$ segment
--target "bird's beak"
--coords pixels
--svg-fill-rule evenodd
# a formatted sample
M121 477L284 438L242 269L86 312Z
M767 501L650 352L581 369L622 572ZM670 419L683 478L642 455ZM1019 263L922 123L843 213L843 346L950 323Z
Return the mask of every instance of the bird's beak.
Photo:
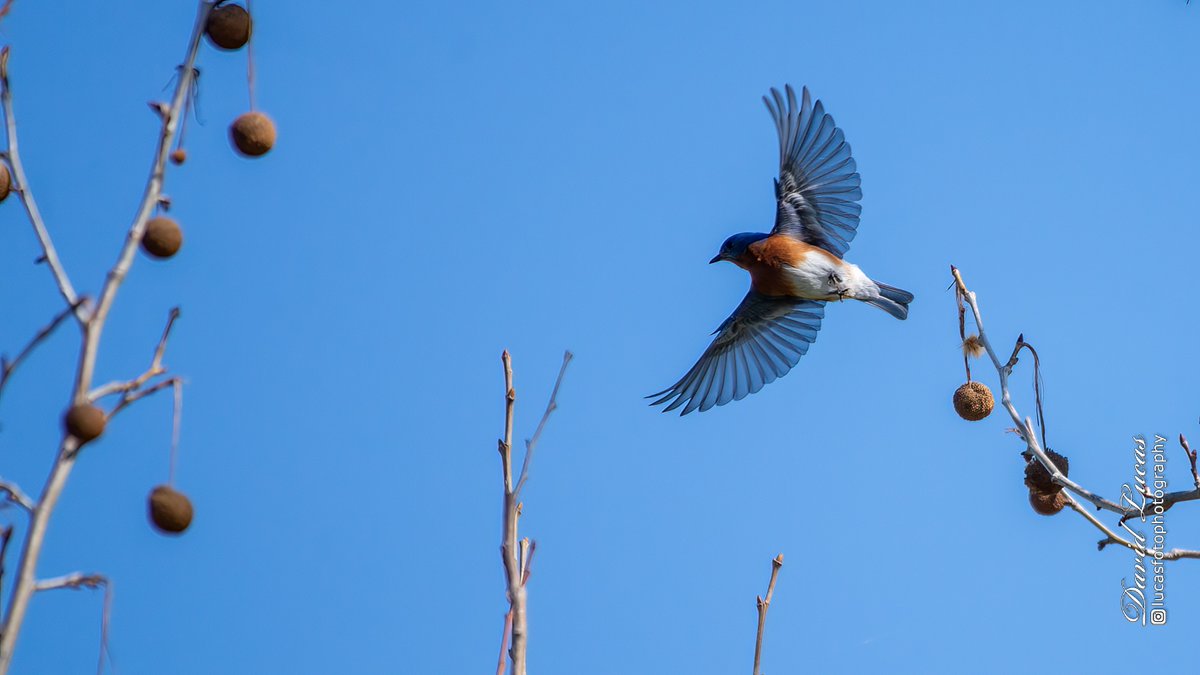
M712 264L723 260L724 258L719 253L718 255L712 258L709 262L709 264Z

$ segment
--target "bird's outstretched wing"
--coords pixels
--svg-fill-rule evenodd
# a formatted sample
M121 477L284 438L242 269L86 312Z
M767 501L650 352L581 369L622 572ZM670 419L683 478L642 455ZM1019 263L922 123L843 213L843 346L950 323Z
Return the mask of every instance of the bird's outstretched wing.
M715 333L716 337L695 365L674 386L646 398L657 398L650 405L668 404L662 412L667 412L683 406L681 416L695 410L705 411L714 406L741 399L787 373L807 351L819 331L824 310L824 302L795 298L765 296L751 290L732 315L722 323Z
M777 214L772 234L786 233L842 257L856 233L860 217L861 182L849 143L819 100L813 106L807 88L803 89L800 105L791 85L785 85L786 97L774 88L763 99L775 122L780 144L780 171L775 183Z

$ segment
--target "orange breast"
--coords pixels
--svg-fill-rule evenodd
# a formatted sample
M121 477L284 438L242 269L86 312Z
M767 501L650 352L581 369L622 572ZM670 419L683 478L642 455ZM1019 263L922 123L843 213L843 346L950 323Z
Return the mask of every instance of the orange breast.
M832 255L827 252L786 235L773 235L767 238L751 244L736 263L750 273L752 280L751 290L770 296L793 296L798 294L785 267L798 268L808 255Z

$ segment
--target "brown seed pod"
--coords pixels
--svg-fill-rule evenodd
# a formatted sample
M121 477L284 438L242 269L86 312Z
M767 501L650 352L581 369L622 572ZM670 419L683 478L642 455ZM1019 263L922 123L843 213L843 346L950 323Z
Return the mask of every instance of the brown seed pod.
M1050 494L1041 492L1036 490L1030 490L1029 497L1029 502L1034 511L1040 515L1051 516L1061 512L1068 502L1068 498L1061 491Z
M186 161L187 155L186 150L182 148L178 148L172 152L170 156L171 161L176 165L182 165Z
M141 242L143 250L150 256L161 259L169 258L176 254L182 245L183 237L180 227L173 219L165 216L157 216L148 221Z
M106 414L98 407L88 404L79 404L71 407L65 414L63 420L64 430L77 439L80 446L99 437L104 431L107 420Z
M161 485L154 488L149 496L148 503L149 515L152 523L160 532L172 534L182 533L188 528L192 520L194 513L193 507L189 499L182 493L167 485Z
M238 117L230 127L230 138L235 148L244 156L255 157L265 154L272 148L276 140L276 129L271 119L261 112L248 112Z
M4 201L7 198L11 191L11 176L9 168L4 162L0 162L0 202Z
M208 18L205 31L211 43L223 50L237 50L246 45L252 34L252 20L250 15L244 7L234 4L225 4L212 10Z
M953 395L953 405L959 416L970 421L978 421L987 417L994 408L994 398L989 388L981 382L971 381L959 387Z
M1030 456L1025 467L1025 484L1031 490L1036 490L1046 494L1060 492L1063 488L1052 480L1050 473L1036 457ZM1069 475L1069 461L1067 457L1052 450L1047 450L1046 454L1054 463L1057 468L1065 475Z

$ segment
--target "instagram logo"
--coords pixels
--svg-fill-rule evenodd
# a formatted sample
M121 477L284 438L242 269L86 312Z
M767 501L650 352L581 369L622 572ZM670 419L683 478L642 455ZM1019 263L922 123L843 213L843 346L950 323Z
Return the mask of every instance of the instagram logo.
M1149 613L1149 621L1151 625L1160 626L1167 624L1167 614L1165 609L1157 608L1155 609L1151 609Z

